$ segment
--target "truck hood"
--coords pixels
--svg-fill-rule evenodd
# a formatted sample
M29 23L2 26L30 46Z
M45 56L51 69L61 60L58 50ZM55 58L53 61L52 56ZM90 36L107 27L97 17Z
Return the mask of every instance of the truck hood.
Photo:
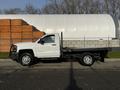
M32 49L34 47L35 43L36 42L32 43L34 42L21 42L23 43L18 43L14 44L18 47L16 48L23 49Z

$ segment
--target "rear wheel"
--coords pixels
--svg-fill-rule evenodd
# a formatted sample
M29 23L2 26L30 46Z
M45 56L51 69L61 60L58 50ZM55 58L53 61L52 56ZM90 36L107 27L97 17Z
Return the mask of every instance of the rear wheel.
M29 53L24 53L20 55L20 63L24 66L28 66L32 64L33 59L33 55L32 55Z
M92 54L88 53L86 53L82 55L82 58L81 63L86 66L92 66L94 64L95 60Z

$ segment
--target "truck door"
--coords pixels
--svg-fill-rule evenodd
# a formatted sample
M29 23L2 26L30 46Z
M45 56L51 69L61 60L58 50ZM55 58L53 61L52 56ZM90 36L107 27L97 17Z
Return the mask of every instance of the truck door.
M60 44L59 40L59 36L52 34L54 35L48 35L43 38L39 41L38 42L36 50L37 52L37 56L40 58L45 58L56 57L60 57L60 47L59 42Z

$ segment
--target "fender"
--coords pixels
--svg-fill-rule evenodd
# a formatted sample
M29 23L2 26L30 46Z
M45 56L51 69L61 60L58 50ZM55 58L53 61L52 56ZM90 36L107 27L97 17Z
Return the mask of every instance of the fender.
M34 53L35 52L31 49L23 49L19 50L18 56L19 56L23 53L29 53L33 55L33 58L35 56Z

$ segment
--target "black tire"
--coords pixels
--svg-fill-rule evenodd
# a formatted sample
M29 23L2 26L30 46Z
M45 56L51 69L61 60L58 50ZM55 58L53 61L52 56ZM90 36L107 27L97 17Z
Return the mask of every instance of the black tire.
M21 65L26 66L30 66L32 64L33 60L33 55L29 53L24 53L22 54L21 54L19 59L21 64Z
M83 65L88 66L92 66L93 65L95 61L94 56L90 53L85 53L81 55L83 56L82 57L80 63Z

